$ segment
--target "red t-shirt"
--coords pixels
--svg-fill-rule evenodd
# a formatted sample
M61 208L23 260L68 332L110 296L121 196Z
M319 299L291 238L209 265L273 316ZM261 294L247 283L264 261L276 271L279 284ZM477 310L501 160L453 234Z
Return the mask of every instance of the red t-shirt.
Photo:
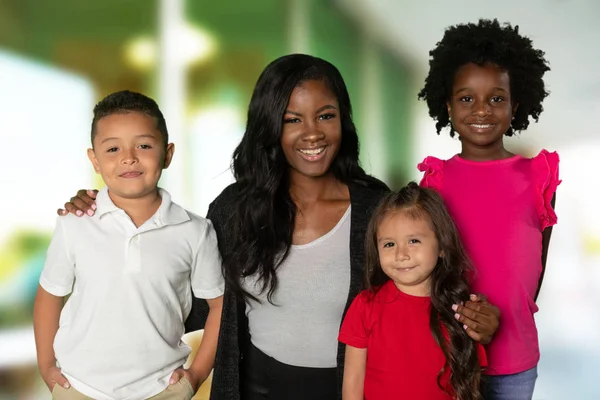
M343 322L338 341L354 347L367 349L367 359L364 386L365 400L390 399L403 399L452 400L450 396L438 386L437 376L445 364L444 354L433 338L430 328L430 297L413 297L398 290L392 281L387 281L375 295L369 291L362 291L352 303ZM483 367L487 362L483 347L478 345L480 363ZM450 372L448 367L440 380L443 386L447 385Z

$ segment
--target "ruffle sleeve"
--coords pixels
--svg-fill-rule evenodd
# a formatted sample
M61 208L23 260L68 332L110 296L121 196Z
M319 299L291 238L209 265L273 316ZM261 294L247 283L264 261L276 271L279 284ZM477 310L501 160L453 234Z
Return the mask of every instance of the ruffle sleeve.
M557 224L557 217L554 209L551 203L554 195L558 186L562 182L559 178L559 155L555 152L549 152L544 149L537 156L532 159L536 183L537 209L538 215L540 219L542 231L548 227Z
M424 173L422 180L421 178L420 186L433 189L437 191L441 191L442 187L443 179L443 170L444 164L442 160L432 156L427 156L422 162L417 165L418 170Z

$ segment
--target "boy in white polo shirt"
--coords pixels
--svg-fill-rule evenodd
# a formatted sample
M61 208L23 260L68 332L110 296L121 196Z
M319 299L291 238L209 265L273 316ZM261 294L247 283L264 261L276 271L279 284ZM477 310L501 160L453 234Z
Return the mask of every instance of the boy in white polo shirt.
M59 218L49 247L34 306L34 327L40 373L56 399L157 400L191 398L213 368L220 321L224 283L215 232L210 221L193 214L172 202L169 193L157 187L163 168L169 167L175 147L169 143L165 120L156 103L144 95L124 91L111 94L96 105L92 125L92 148L87 152L96 172L100 173L107 186L98 193L94 217L81 218L71 215ZM181 341L185 321L191 309L192 292L195 297L207 299L210 309L201 346L190 368L182 369L191 349Z

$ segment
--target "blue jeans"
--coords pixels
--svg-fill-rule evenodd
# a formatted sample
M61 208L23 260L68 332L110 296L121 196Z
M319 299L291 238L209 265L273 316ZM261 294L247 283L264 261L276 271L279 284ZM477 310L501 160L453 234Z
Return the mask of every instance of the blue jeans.
M482 376L482 395L485 400L531 400L533 395L535 384L537 377L537 366L529 370L515 374L508 375L486 376Z

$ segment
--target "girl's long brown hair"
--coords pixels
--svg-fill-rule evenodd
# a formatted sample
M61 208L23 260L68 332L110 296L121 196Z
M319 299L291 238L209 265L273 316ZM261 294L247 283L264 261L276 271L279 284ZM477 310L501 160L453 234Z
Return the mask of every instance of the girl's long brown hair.
M433 336L445 355L446 363L438 375L438 386L450 394L449 388L441 386L441 378L446 368L450 368L450 381L457 400L482 400L479 388L481 372L476 344L467 334L460 322L455 319L452 305L469 299L470 293L467 274L472 269L454 223L448 212L440 195L433 190L419 187L416 183L412 182L398 192L388 194L375 210L368 227L366 239L366 264L365 275L367 288L375 291L390 279L383 271L380 264L377 243L377 231L383 219L393 213L400 211L413 218L428 220L437 238L442 255L431 275L431 301L430 326ZM442 324L446 329L449 339L445 338L442 329Z

